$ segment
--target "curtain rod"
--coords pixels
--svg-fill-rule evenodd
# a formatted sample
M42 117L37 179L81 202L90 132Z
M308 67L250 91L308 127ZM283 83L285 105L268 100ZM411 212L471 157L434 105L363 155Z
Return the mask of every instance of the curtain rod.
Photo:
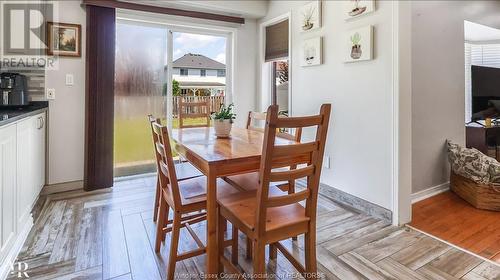
M148 12L178 16L195 18L226 22L241 24L245 23L245 18L224 15L202 12L192 11L173 8L154 6L114 0L84 0L81 2L85 5L88 5L104 7L125 9Z

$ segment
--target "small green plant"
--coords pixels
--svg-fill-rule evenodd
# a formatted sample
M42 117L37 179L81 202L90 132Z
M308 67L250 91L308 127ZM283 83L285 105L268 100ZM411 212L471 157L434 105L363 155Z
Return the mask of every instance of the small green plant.
M220 112L216 112L212 113L212 119L221 121L226 120L230 120L231 124L236 117L236 115L233 111L234 104L231 103L231 104L226 107L224 104L221 104L221 107L219 111Z
M353 44L354 45L358 45L361 39L361 37L359 33L357 32L352 36L350 37L351 41Z

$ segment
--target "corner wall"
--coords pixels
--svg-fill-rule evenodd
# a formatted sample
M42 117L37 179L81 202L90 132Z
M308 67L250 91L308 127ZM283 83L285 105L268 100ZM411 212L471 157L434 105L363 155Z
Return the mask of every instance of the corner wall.
M394 57L393 40L394 31L393 26L394 3L390 1L376 1L376 12L347 22L343 19L343 1L322 1L323 11L323 24L321 29L306 33L300 32L300 16L299 7L310 1L270 1L268 15L259 22L264 22L291 11L292 37L291 73L292 103L292 115L305 115L317 113L322 103L332 103L332 113L327 145L325 155L331 157L331 168L322 170L322 183L338 189L390 210L394 210L393 203L393 188L396 184L394 174L394 165L398 164L394 159L396 149L395 136L394 104L395 98L393 88L394 74L393 61ZM362 27L367 25L374 25L374 60L361 62L343 63L344 47L344 33L351 29ZM303 40L320 35L323 36L323 54L324 62L321 66L300 67L301 47ZM261 110L265 110L266 105L265 98L260 98ZM265 73L260 73L261 80L265 81L266 77ZM260 92L260 97L266 92Z
M412 1L412 109L413 113L412 124L412 193L416 193L438 185L446 184L449 180L449 169L446 156L445 140L450 139L461 144L465 144L465 93L464 36L463 21L467 20L500 29L500 2L496 1Z

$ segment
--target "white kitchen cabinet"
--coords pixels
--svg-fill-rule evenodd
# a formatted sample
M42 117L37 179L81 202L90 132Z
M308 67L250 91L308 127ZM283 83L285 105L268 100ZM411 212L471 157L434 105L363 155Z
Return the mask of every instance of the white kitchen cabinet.
M16 236L16 154L16 125L8 125L8 126L0 128L0 264L4 259L15 242Z
M37 115L24 118L8 125L0 127L0 279L7 275L10 267L28 234L33 222L31 214L32 208L45 182L46 120L46 112Z

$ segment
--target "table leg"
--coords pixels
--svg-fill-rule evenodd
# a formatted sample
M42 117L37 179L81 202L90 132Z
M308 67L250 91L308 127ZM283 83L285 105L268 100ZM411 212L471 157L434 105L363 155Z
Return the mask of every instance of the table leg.
M207 255L206 272L208 277L213 278L217 278L219 260L218 259L217 232L217 202L216 181L217 177L211 171L207 177Z

